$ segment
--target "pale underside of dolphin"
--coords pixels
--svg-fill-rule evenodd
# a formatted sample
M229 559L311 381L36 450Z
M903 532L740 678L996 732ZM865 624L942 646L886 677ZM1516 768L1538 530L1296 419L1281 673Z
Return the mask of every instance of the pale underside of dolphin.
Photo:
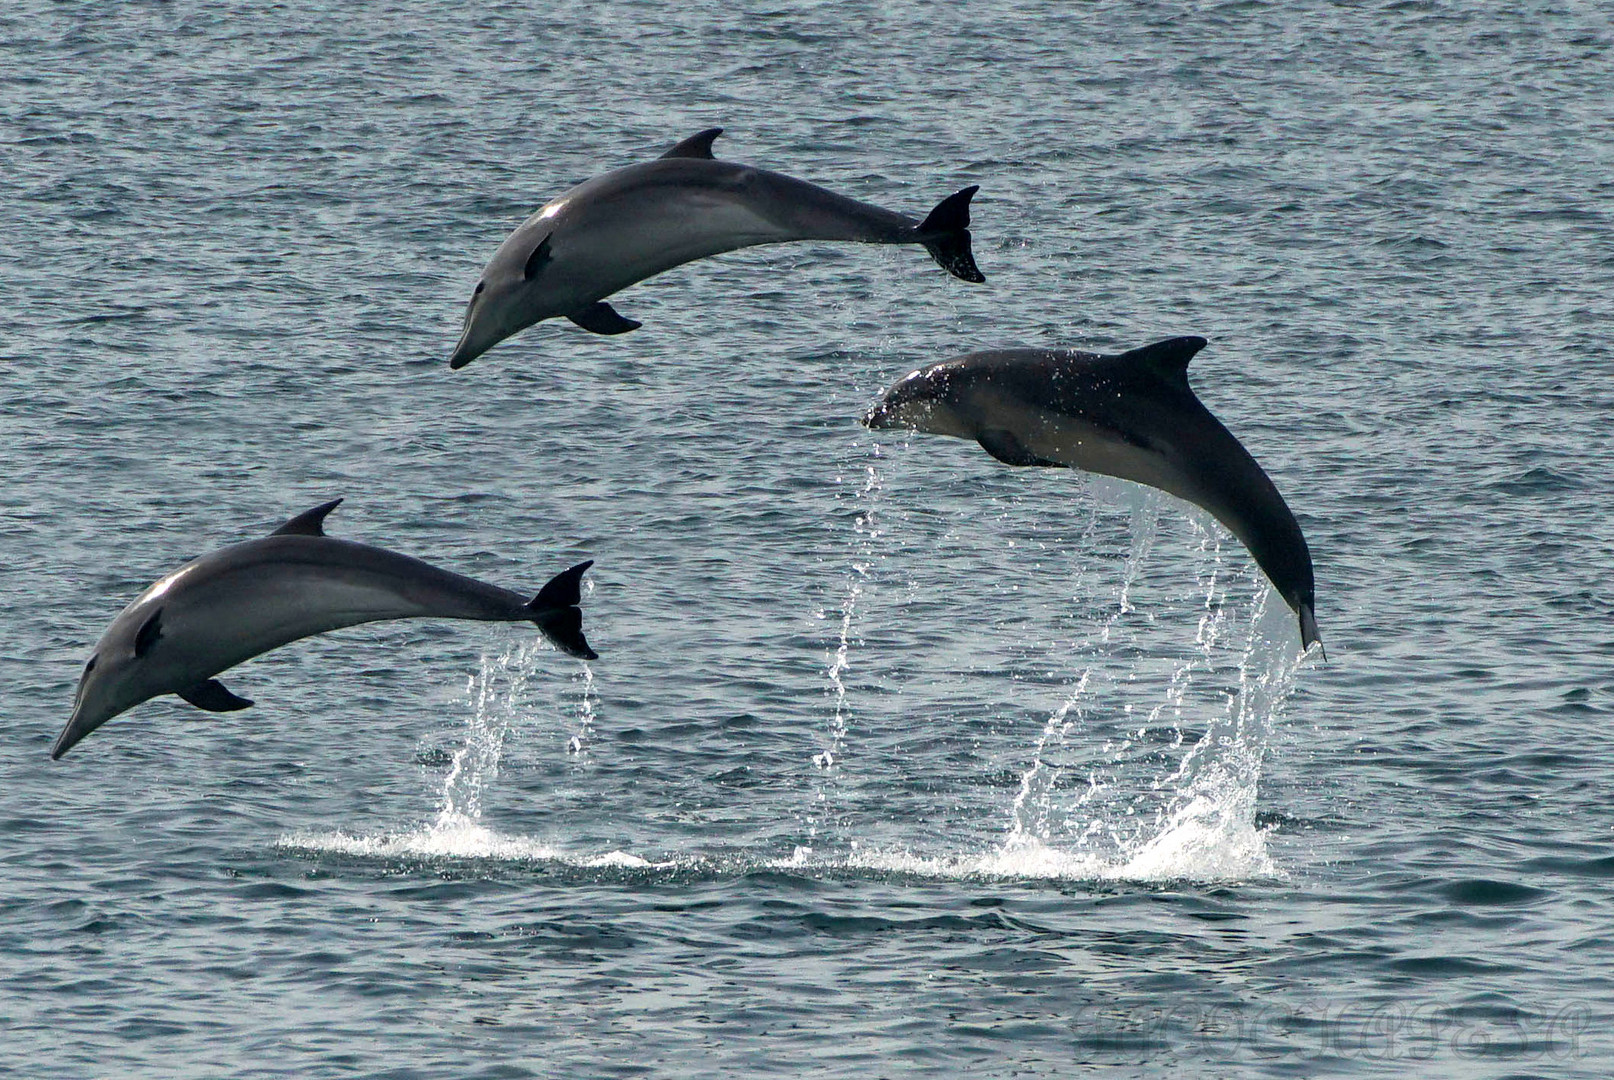
M322 520L341 502L339 498L294 517L268 536L230 546L193 560L150 586L115 618L98 642L80 680L72 715L50 751L55 760L104 722L153 697L173 693L204 711L223 712L247 708L254 703L231 693L214 676L246 660L298 639L371 621L424 617L501 622L534 622L561 651L583 659L596 658L581 630L580 580L590 560L557 575L533 599L378 547L326 537Z
M642 324L618 314L603 298L666 270L697 259L752 246L805 240L922 245L949 274L970 282L985 281L972 259L968 204L978 188L971 185L944 200L922 221L841 195L785 175L713 158L712 143L723 129L713 127L680 142L659 159L614 170L575 186L543 207L501 244L485 268L467 308L461 338L450 360L451 368L463 367L497 343L544 319L563 317L594 333L610 335L634 330Z
M1155 487L1205 509L1245 545L1278 592L1298 615L1303 649L1320 640L1315 614L1314 572L1309 549L1297 521L1270 478L1238 440L1197 399L1187 381L1187 363L1208 342L1198 337L1179 337L1114 356L1072 351L1012 349L972 353L914 372L897 382L863 421L874 429L905 427L977 441L990 455L1010 465L1077 468Z

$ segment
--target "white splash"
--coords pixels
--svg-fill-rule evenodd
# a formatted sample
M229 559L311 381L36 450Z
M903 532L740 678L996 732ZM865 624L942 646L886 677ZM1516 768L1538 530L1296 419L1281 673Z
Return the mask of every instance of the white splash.
M955 864L970 873L1086 877L1143 881L1221 881L1282 877L1267 849L1268 829L1256 828L1255 815L1262 760L1271 728L1286 699L1302 657L1295 649L1286 619L1268 616L1270 587L1257 570L1249 580L1248 607L1229 597L1217 532L1195 515L1190 520L1199 562L1198 589L1203 599L1193 652L1173 662L1163 693L1141 722L1131 720L1141 673L1136 664L1117 678L1110 646L1121 619L1132 612L1131 589L1157 532L1158 512L1141 512L1158 498L1133 505L1133 545L1113 608L1075 653L1089 658L1066 700L1045 723L1011 809L1009 831L998 850ZM1101 703L1112 711L1102 718L1123 729L1098 748L1079 793L1058 791L1061 771L1045 761L1052 748L1073 753L1072 730L1087 729ZM1213 674L1235 654L1238 658L1238 691L1223 694L1222 714L1210 716L1203 734L1183 753L1185 713L1211 711L1210 688L1189 700L1196 674ZM1248 635L1241 649L1225 641L1241 607L1248 611ZM1180 754L1174 767L1150 780L1140 772L1164 756Z
M357 835L345 832L299 832L282 837L276 845L283 850L312 853L330 853L376 858L484 859L498 861L551 861L584 868L644 868L669 866L618 850L595 854L569 852L534 838L498 834L481 823L485 794L495 779L508 733L533 712L526 695L531 678L552 656L542 640L530 639L506 646L498 655L484 653L478 673L468 680L467 693L470 710L463 744L453 757L444 780L436 820L406 832ZM577 725L568 742L568 753L584 757L591 741L595 716L593 672L585 663Z

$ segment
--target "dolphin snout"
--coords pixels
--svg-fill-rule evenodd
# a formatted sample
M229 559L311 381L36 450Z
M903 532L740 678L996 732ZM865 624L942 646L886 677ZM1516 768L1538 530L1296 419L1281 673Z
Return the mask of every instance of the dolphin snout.
M58 760L87 735L97 727L99 723L88 723L80 710L76 708L51 748L50 755L51 760Z
M460 369L479 357L508 336L496 332L475 317L474 311L468 319L456 346L449 359L449 364L452 369Z
M890 410L886 404L882 402L872 408L862 417L861 422L864 426L874 430L886 429L895 426Z
M463 336L449 359L449 365L452 369L457 370L467 365L486 350L486 347L476 347L470 342L468 333Z
M894 400L890 397L868 410L862 419L863 425L873 430L905 429L914 430L925 430L933 415L933 402L927 400L901 399Z

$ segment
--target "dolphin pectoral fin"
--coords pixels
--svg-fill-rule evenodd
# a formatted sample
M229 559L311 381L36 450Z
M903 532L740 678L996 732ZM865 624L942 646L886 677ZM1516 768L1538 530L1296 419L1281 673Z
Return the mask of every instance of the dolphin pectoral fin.
M660 156L664 159L671 158L688 158L714 160L712 145L716 138L721 135L724 129L720 127L704 130L679 142Z
M948 197L938 204L916 229L917 237L938 264L954 277L973 283L981 283L986 280L974 262L971 245L969 206L970 200L979 189L977 185L972 185Z
M1016 466L1067 467L1058 462L1039 457L1026 448L1011 431L1003 429L986 429L977 433L977 440L983 449L999 461Z
M325 536L322 526L324 518L338 506L343 500L339 498L320 505L292 518L275 530L269 535L288 535Z
M538 244L528 256L523 269L523 280L532 281L552 259L552 234L545 236L543 240Z
M177 696L198 708L210 712L225 712L238 711L252 706L254 702L234 695L217 679L209 679L187 688L176 691Z
M604 301L599 301L567 316L570 321L590 332L603 335L617 335L637 329L642 323L623 317Z

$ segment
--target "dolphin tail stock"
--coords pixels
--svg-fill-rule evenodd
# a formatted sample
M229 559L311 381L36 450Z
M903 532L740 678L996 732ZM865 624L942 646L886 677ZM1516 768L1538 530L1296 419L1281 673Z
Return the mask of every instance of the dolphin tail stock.
M972 283L981 283L986 280L973 259L971 244L969 206L971 199L979 189L978 185L971 185L942 200L915 230L919 240L939 265L953 276Z
M540 591L524 608L526 614L561 651L578 658L588 660L596 659L598 654L590 648L582 631L582 614L578 605L581 599L580 583L583 574L594 562L588 559L555 576Z
M1327 662L1326 650L1322 643L1318 626L1312 606L1303 603L1298 608L1302 646L1303 651L1309 650L1310 646L1314 643L1318 645L1324 661Z

